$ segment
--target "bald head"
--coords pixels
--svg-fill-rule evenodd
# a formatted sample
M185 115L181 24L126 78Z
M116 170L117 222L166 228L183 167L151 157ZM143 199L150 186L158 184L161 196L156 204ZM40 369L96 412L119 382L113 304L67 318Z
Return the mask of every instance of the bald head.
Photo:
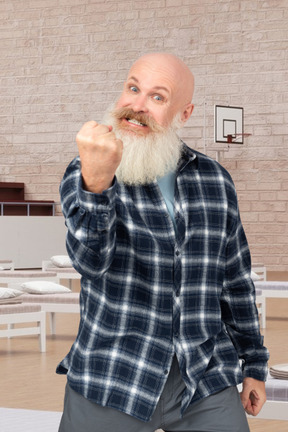
M142 56L131 66L130 73L131 73L135 67L145 67L150 68L151 72L156 70L166 76L170 75L170 79L175 81L175 90L179 92L179 97L181 97L184 104L192 101L194 90L194 77L192 73L186 64L178 57L172 54L168 53L163 53L149 53Z

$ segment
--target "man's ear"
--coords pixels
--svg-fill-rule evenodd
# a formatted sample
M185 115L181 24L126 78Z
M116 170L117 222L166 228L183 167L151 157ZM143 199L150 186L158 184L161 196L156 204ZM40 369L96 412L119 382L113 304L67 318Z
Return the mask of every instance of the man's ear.
M191 104L187 104L184 109L181 116L181 121L184 123L189 119L193 111L194 107L194 105L190 103Z

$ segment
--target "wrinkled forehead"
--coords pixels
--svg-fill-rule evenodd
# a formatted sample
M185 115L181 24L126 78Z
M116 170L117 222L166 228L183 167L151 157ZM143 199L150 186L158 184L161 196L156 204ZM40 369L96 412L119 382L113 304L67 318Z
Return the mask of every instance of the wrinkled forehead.
M177 86L177 75L173 71L171 67L163 65L152 64L148 62L140 61L132 66L128 74L128 80L133 81L141 85L153 88L162 88L168 92L173 93Z
M185 64L176 57L167 55L155 55L151 55L143 56L133 64L128 74L127 80L136 80L141 84L153 87L161 87L168 91L171 95L179 97L186 100L186 102L191 102L194 86L194 82L193 75Z

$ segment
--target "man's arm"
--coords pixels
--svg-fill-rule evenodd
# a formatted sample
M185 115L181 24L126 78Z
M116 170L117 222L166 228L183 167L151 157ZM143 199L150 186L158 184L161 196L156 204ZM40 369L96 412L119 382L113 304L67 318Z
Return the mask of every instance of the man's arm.
M266 400L265 387L265 382L267 374L267 364L269 357L268 351L263 344L263 337L261 336L258 315L258 311L255 302L255 288L251 276L251 260L250 253L246 237L241 221L238 206L235 188L230 189L230 202L234 203L230 215L230 220L226 248L226 265L224 283L221 300L222 318L226 326L227 331L242 362L243 370L243 387L241 395L242 403L247 413L253 415L257 415L261 409Z
M61 203L66 225L68 229L66 243L68 253L77 271L85 277L96 278L106 271L112 260L115 247L115 189L112 185L116 170L122 155L122 142L116 139L109 126L99 125L95 122L88 122L82 128L76 137L80 157L71 162L66 171L60 186Z

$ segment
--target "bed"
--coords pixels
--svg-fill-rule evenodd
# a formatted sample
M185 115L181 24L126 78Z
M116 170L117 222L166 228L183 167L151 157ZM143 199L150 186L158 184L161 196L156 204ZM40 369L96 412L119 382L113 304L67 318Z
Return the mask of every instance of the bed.
M20 287L22 283L32 280L51 281L56 283L60 282L56 272L50 272L38 270L11 270L9 271L5 270L0 272L0 285L3 285L18 288Z
M80 314L79 293L70 293L52 294L24 294L20 297L23 303L36 304L41 306L41 310L46 312L50 314L50 328L51 334L56 334L56 313L75 313Z
M49 259L51 260L46 260L42 261L42 270L45 271L52 272L56 272L57 275L59 279L67 279L69 283L69 288L72 289L72 281L75 280L80 280L81 276L72 266L54 265L57 260L53 260ZM61 262L61 260L58 261ZM68 260L63 261L64 262Z
M0 329L0 337L5 338L3 337L9 338L17 336L32 335L39 335L40 352L46 352L46 315L39 305L27 303L26 304L20 303L22 304L0 304L0 325L4 325L8 327L4 329ZM15 328L14 325L25 323L25 327ZM37 324L35 327L35 321Z

